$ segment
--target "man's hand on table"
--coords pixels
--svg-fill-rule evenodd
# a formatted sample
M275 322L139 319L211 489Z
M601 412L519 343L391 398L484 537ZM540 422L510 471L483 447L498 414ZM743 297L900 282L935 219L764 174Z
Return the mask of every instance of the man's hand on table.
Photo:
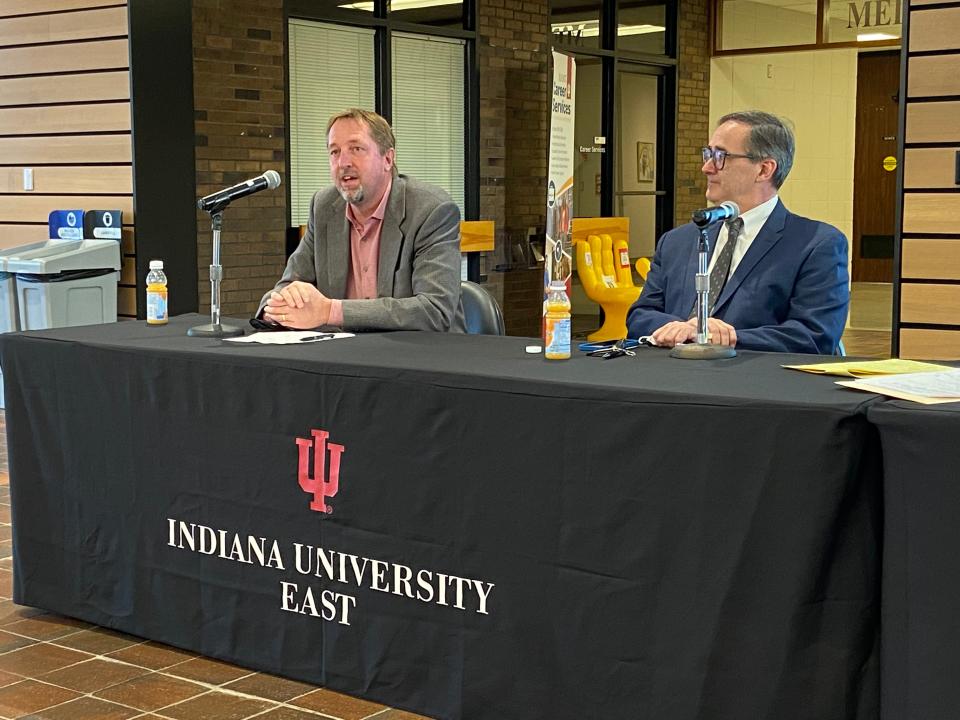
M697 318L692 318L686 321L673 321L662 326L653 332L652 337L657 346L670 348L683 343L696 340L697 330ZM721 320L710 317L707 322L708 340L713 344L734 347L737 340L735 328Z
M263 318L289 328L309 329L319 327L328 323L330 313L331 301L312 284L301 281L295 281L277 291L272 292L264 308Z

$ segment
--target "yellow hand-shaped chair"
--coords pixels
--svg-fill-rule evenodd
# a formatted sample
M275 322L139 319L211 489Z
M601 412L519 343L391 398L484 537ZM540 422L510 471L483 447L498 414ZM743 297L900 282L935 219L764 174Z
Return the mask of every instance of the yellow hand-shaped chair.
M604 323L598 330L588 335L588 339L593 342L625 338L627 334L626 317L629 308L639 297L640 289L634 285L631 271L627 240L623 238L613 239L609 233L587 235L586 240L576 238L577 266L578 274L587 297L599 304L604 310Z
M641 257L636 260L635 267L637 272L641 279L645 281L650 270L651 266L651 260L647 257Z

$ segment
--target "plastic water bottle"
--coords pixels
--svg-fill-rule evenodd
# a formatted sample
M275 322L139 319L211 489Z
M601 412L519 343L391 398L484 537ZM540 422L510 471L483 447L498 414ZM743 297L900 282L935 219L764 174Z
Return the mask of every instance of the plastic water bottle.
M566 283L561 280L554 280L550 282L546 304L545 327L545 358L552 360L569 359L571 354L571 304L566 292Z
M146 290L147 304L146 315L147 323L154 325L166 324L168 320L168 302L167 279L163 270L163 260L151 260L149 264L149 272L146 279L147 286Z

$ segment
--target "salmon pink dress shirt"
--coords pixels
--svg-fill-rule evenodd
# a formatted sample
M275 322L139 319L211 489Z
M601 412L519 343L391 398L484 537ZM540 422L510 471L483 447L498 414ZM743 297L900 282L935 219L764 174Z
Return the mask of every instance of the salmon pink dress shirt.
M356 217L351 203L346 203L346 217L350 226L350 266L347 279L345 299L373 299L378 297L377 284L380 242L383 220L392 185L391 179L378 206L366 221L362 222ZM342 300L332 299L328 324L341 326L343 323Z

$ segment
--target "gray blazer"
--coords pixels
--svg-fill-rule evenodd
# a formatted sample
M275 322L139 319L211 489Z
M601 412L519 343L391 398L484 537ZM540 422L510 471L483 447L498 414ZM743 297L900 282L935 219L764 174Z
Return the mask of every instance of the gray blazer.
M462 317L458 310L460 297L460 256L459 209L443 190L404 175L394 177L381 231L377 286L379 298L367 300L342 300L344 329L350 331L375 330L424 330L437 331L462 330ZM350 257L350 229L345 213L345 202L334 186L314 194L306 233L289 260L275 291L296 280L312 283L327 297L340 300L345 297ZM258 316L262 313L270 292L261 299Z

